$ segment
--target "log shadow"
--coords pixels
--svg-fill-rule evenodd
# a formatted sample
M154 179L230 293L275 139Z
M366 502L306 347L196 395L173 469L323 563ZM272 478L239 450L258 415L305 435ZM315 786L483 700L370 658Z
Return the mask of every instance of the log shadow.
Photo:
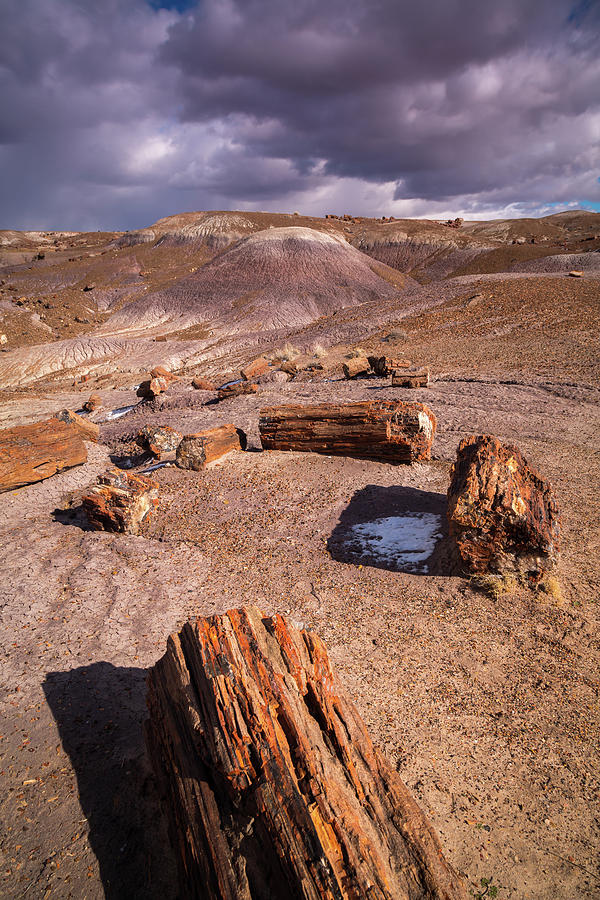
M327 542L327 548L332 558L341 562L415 574L446 575L454 574L448 536L446 495L403 486L386 487L375 485L368 485L355 493Z
M99 862L101 878L107 900L173 900L176 896L176 869L167 834L167 825L161 811L158 793L146 753L143 737L143 722L147 715L145 700L147 670L141 668L115 667L105 661L68 671L47 673L43 686L45 695L58 726L63 748L70 758L76 774L81 805L90 827L89 843Z

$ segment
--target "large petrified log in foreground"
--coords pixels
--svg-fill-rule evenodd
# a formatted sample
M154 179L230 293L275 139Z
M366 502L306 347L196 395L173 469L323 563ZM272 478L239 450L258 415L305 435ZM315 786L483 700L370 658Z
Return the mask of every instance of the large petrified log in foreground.
M77 428L56 418L27 425L14 427L0 431L0 493L43 480L74 466L87 462L87 451Z
M400 401L370 401L366 402L304 406L283 406L263 408L260 412L259 426L262 445L265 449L305 451L383 460L398 463L407 463L429 459L437 422L434 413L424 404Z
M473 435L459 443L456 460L451 471L451 481L448 492L448 514L450 539L462 568L473 573L514 573L535 583L552 568L558 558L560 525L558 506L549 483L530 467L516 446L504 445L492 435Z
M199 471L218 459L235 450L245 449L247 444L246 434L232 424L226 424L215 428L184 436L178 446L176 456L176 463L179 468Z
M140 524L158 501L158 484L147 477L129 474L115 468L98 477L98 484L89 491L82 499L82 507L89 525L94 530L135 534L139 532Z
M193 622L168 639L166 655L151 669L148 681L149 720L146 735L151 761L166 798L171 835L179 865L180 897L226 900L414 900L421 897L454 900L467 897L457 876L443 858L437 837L397 774L373 745L364 724L332 672L324 644L314 633L291 629L282 617L265 618L252 606Z

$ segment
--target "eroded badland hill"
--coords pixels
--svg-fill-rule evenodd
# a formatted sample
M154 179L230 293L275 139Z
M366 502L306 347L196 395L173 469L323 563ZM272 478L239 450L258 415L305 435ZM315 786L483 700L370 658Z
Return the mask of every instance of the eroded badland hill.
M0 495L2 553L1 897L176 897L175 866L143 739L147 671L165 652L167 636L189 619L251 604L315 631L326 642L333 665L374 739L403 779L440 837L445 856L475 892L491 877L501 899L597 897L600 890L599 643L600 547L600 214L577 211L536 219L464 223L458 228L435 222L234 212L184 213L128 233L0 232L0 429L40 422L67 408L99 426L98 442L86 442L87 462ZM563 523L556 577L545 590L508 580L486 586L458 573L449 556L446 493L458 443L471 434L491 434L516 447L553 487ZM431 460L402 465L352 456L262 450L258 414L265 407L405 399L425 403L438 419ZM81 499L110 466L141 474L158 461L137 436L147 424L189 435L230 423L247 433L247 447L198 472L176 466L169 451L150 475L158 486L158 503L134 535L90 530L81 512ZM343 365L382 355L430 375L427 387L398 388L388 376L345 378ZM257 390L218 400L217 388L241 381ZM163 384L139 388L158 366L177 378L154 373ZM239 372L257 359L256 371L244 382Z

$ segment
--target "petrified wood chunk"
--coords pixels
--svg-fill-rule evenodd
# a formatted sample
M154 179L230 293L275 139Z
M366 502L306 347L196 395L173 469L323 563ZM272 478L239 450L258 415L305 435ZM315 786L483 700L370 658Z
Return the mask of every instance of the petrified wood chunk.
M0 431L0 493L40 481L87 461L87 452L80 433L75 427L55 418L27 425L14 427Z
M467 897L461 881L443 857L437 836L395 771L373 745L360 716L333 674L324 644L314 633L292 629L281 616L266 618L252 606L186 624L180 633L169 636L166 653L149 672L147 697L150 716L145 733L151 761L167 800L171 835L179 866L181 897L211 900L394 900L462 900Z
M406 368L410 368L411 362L407 360L383 356L379 357L373 356L369 356L368 361L374 373L381 377L388 377L394 370Z
M160 365L153 368L150 373L150 379L163 377L171 380L178 380L176 376L163 366Z
M424 404L393 400L307 406L283 406L263 408L260 412L259 429L263 448L271 450L294 450L377 459L398 463L429 459L437 423L434 413Z
M348 360L343 366L344 375L346 379L352 379L367 376L370 372L370 365L368 359L365 357L359 357Z
M256 384L249 382L242 382L237 384L233 384L218 390L218 394L217 399L220 401L233 398L241 395L257 393L257 388Z
M89 491L82 499L82 505L90 527L96 530L137 534L140 524L145 517L158 502L158 484L144 476L128 474L118 469L112 469L98 477L98 484Z
M246 434L231 423L221 426L194 434L185 435L177 447L176 463L179 468L200 471L213 461L234 450L246 449Z
M59 420L75 427L83 439L94 442L98 442L100 429L98 425L70 410L65 409L56 414L55 418Z
M214 383L202 377L198 376L192 380L192 385L195 389L200 390L212 391L216 390Z
M559 547L560 519L557 505L550 484L531 468L516 447L503 444L493 435L471 436L460 443L452 470L448 498L449 534L462 568L474 573L514 572L536 582L556 563Z
M136 443L145 450L160 460L165 453L175 451L182 439L182 435L174 429L168 426L157 426L148 424L141 429L136 438Z
M159 394L167 390L172 381L174 380L172 376L158 376L141 382L136 392L137 396L143 399L153 399Z
M410 371L392 371L392 387L414 388L425 387L429 384L430 372L426 367L425 369Z
M241 376L246 382L262 375L269 371L269 362L263 355L250 363L243 369L241 371Z
M99 408L103 406L102 398L97 394L92 394L87 401L85 401L83 405L83 409L88 412L92 412Z

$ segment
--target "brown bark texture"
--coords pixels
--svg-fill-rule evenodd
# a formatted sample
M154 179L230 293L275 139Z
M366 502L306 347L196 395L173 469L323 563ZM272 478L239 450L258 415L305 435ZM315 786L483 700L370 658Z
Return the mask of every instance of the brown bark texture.
M71 410L63 409L54 417L67 424L74 426L84 440L98 442L100 429L99 425L80 415Z
M188 469L199 471L231 451L245 449L246 445L246 434L232 424L228 424L194 434L185 435L177 447L176 463L179 468Z
M150 717L145 734L150 757L167 804L171 835L179 865L180 897L231 900L456 900L467 898L460 879L444 859L438 839L402 781L373 744L360 717L332 671L324 643L312 632L294 630L280 615L265 619L259 610L249 607L188 623L180 633L169 636L166 653L149 672L147 697Z
M80 433L72 424L68 424L55 418L12 428L0 431L0 493L43 480L74 466L87 462L87 452Z
M407 371L400 371L394 370L392 373L392 387L414 388L425 387L429 384L430 373L429 369L425 368L426 369Z
M118 469L112 469L98 477L98 484L89 491L82 499L82 506L89 525L92 529L110 532L137 534L142 521L158 502L158 484L147 477L127 473Z
M448 496L449 536L462 569L474 573L515 573L535 583L556 564L559 551L560 521L558 506L550 484L528 465L518 448L501 443L494 435L474 435L461 441L452 470Z
M372 373L368 359L364 357L356 357L343 364L342 366L345 378L349 380L355 378L364 377Z
M424 404L396 400L304 406L293 405L264 408L260 410L259 429L263 448L271 450L291 450L350 456L404 463L430 459L432 445L437 423L434 413Z
M242 395L255 393L258 391L256 384L249 382L243 382L238 384L234 384L218 390L218 394L217 399L220 401L233 398Z
M395 370L409 368L411 364L409 360L394 358L383 356L379 357L373 356L369 356L368 361L374 373L381 377L387 377Z

